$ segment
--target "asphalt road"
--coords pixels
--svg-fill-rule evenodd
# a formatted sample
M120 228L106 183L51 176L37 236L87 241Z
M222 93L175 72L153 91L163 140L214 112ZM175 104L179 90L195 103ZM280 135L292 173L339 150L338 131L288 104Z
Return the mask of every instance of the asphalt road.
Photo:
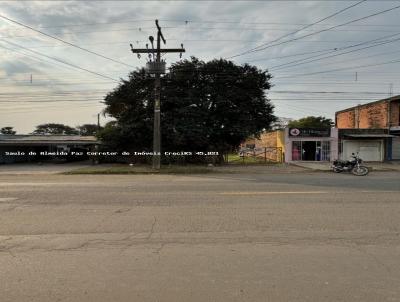
M375 172L366 177L325 173L267 174L217 174L178 176L168 175L124 176L0 175L0 302L49 301L147 301L308 301L400 301L400 173Z

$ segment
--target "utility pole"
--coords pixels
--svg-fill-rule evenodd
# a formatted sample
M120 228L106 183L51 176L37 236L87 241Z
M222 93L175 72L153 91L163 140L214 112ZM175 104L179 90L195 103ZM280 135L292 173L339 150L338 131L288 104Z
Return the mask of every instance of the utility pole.
M100 129L100 113L98 113L97 116L97 126L99 132Z
M149 38L152 46L152 50L148 48L148 44L146 44L146 49L134 49L132 44L130 44L132 52L137 54L139 59L141 53L149 54L148 55L150 59L146 65L148 74L154 74L155 78L155 82L154 91L155 95L154 104L154 117L153 140L153 169L160 169L161 163L161 114L160 116L161 108L160 100L161 98L161 74L165 73L166 67L165 69L166 64L165 61L161 61L161 53L180 53L180 57L185 50L183 47L183 44L181 44L181 48L161 49L161 39L165 45L166 41L162 33L161 27L158 25L158 20L154 20L157 27L157 44L156 53L154 53L154 44L153 46L154 39L151 35Z

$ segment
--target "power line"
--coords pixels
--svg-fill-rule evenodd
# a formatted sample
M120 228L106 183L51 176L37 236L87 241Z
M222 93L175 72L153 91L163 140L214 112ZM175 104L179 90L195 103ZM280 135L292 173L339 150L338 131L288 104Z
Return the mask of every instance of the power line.
M231 59L235 57L241 56L246 54L260 51L276 46L295 41L314 35L331 30L336 28L345 26L349 24L353 23L370 18L374 16L375 16L389 12L394 10L400 8L400 5L373 14L356 19L337 25L315 32L295 38L288 40L275 44L270 44L275 42L276 41L271 41L270 43L262 45L247 51L227 58L227 59Z
M175 19L177 20L169 19L159 19L159 21L175 23L192 23L215 24L227 24L262 25L290 25L303 26L309 24L303 23L299 23L277 22L253 22L231 21L221 21L205 20ZM121 24L128 23L151 22L155 21L151 19L136 20L130 19L126 20L120 21L96 22L87 23L71 24L56 25L48 26L41 26L38 28L58 28L71 27L94 26L98 25ZM365 27L369 27L373 26L380 27L399 27L399 25L393 24L382 24L366 25L354 25L352 26ZM332 25L330 24L324 24L327 25Z
M310 101L314 102L333 101L351 102L354 101L365 101L378 100L375 98L345 98L347 99L339 98L295 98L271 98L271 101L281 100L292 101Z
M255 42L260 40L238 39L185 39L185 42L205 42L222 43L233 42L231 43L244 42ZM311 43L354 43L362 41L342 40L344 41L336 40L322 40L316 41L312 40L298 41L298 42ZM113 41L111 45L110 42L102 42L90 43L80 44L85 46L90 45L103 45L113 46L119 44L126 44L131 42L129 41ZM45 48L64 47L68 47L67 45L51 44L46 45L30 45L30 49ZM183 39L173 39L171 38L167 41L180 41ZM138 40L135 42L145 42L148 40ZM247 61L248 62L252 62L257 60ZM4 35L3 38L7 38ZM334 48L329 48L332 49Z
M372 58L384 55L399 53L400 51L400 50L395 50L397 51L383 52L372 55L362 57L358 57L355 59L342 60L338 62L325 63L325 65L340 64L347 62L352 62L356 60L356 61L363 60L368 58ZM291 67L295 67L294 65L292 66L288 66L288 68ZM310 60L309 62L305 62L304 64L311 62ZM312 61L316 61L318 60L314 60ZM295 65L299 65L301 64L297 64ZM325 58L320 58L323 59ZM280 70L282 69L277 69ZM358 83L358 80L357 81Z
M24 110L26 108L16 108L17 110L12 110L5 112L8 114L6 115L14 114L18 114L22 113L25 114L34 112L41 111L44 109L42 108L34 107L36 108L31 108L27 111L24 111ZM64 113L67 109L71 109L71 107L69 104L67 107L57 106L52 106L46 105L45 108L53 111L60 109L64 109L63 110ZM96 106L96 104L87 104L85 105L74 105L73 109L78 108L99 108L94 106ZM18 110L21 109L22 109L23 111ZM55 110L51 110L53 109L55 109Z
M24 49L28 51L51 59L64 64L87 72L104 78L112 80L117 82L119 81L113 78L85 68L77 66L77 65L64 61L55 57L49 56L44 54L37 51L32 50L28 48L12 42L7 41L3 39L0 39L0 40L5 42L11 45Z
M19 25L41 34L71 46L79 49L97 56L114 62L123 65L130 67L135 67L133 66L125 63L111 58L98 53L69 42L57 37L36 29L30 26L24 24L15 20L9 18L5 16L0 14L0 18L2 18L11 22Z
M0 103L4 108L5 106L4 111L2 109L2 112L6 112L6 110L9 110L23 108L42 108L46 109L50 105L59 106L61 105L70 106L72 110L76 106L80 106L83 104L95 106L99 105L104 106L104 104L98 101L92 100L80 100L78 101L71 102L65 101L53 101L31 102L21 102L12 104L10 103L6 103L0 102ZM40 106L43 105L42 107Z
M362 0L352 5L340 10L336 12L313 23L307 25L299 29L282 36L274 40L264 44L262 44L251 49L234 56L228 57L228 59L231 59L235 57L241 56L248 53L252 52L262 47L279 41L286 37L293 35L301 31L320 23L341 13L352 8L361 4L367 0Z
M101 96L105 93L110 92L107 90L91 90L87 91L63 91L59 92L43 91L35 91L33 96L31 92L21 92L23 93L15 92L10 92L0 93L0 103L2 98L7 98L5 99L14 98L12 99L23 97L34 98L49 97L72 96L76 95L81 97L86 94L89 94L89 97L93 98L97 96ZM387 94L387 92L367 91L314 91L309 91L287 90L269 90L268 93L273 93L296 94L360 94ZM14 102L18 100L10 100L6 102Z
M31 60L38 61L42 63L46 63L60 68L61 67L66 67L59 64L55 62L51 62L42 58L38 57L34 55L28 55L25 53L18 50L14 48L9 48L3 45L0 45L0 48L2 48L14 54L15 52L20 54L24 56L26 56Z
M254 31L258 30L263 31L289 31L292 29L280 28L269 28L249 27L198 27L194 28L190 28L188 29L192 31L213 30L232 30L239 31L239 30L246 31L244 30ZM330 31L339 32L395 32L398 30L392 30L372 29L335 29ZM184 28L178 27L168 27L166 28L173 29L182 29ZM305 32L313 32L313 30L302 30ZM77 33L84 33L82 32L74 32ZM101 31L104 32L108 32L106 31ZM109 30L112 31L114 30Z
M337 51L339 51L360 46L368 44L374 44L377 46L382 45L379 43L394 42L398 40L386 40L386 42L384 39L392 38L396 36L400 35L399 31L398 33L384 36L379 38L377 38L359 43L353 45L337 48L330 49L334 51L332 51L327 53L328 54ZM272 68L298 62L312 58L317 57L319 56L312 56L312 57L300 59L301 60L294 61L276 66L272 67ZM383 40L385 41L381 41L382 40Z
M335 51L338 49L336 48L329 48L325 49L316 51L306 52L289 55L276 57L259 59L251 60L246 60L246 62L250 63L255 62L272 60L277 59L287 58L292 57L306 55L317 53L326 52Z
M301 112L305 113L310 114L310 110L311 108L305 107L299 107L298 105L294 106L295 105L290 104L290 108L286 108L293 111ZM317 112L326 115L333 114L331 113L326 112L328 111L323 111L315 110L315 108L313 108L312 109L313 112ZM293 109L294 107L294 110Z
M240 31L238 30L247 31L258 31L256 30L263 31L290 31L290 29L276 28L265 28L243 27L239 27L235 28L231 27L199 27L195 28L187 28L187 31L193 31L216 30L229 30ZM75 31L67 32L63 31L54 33L53 34L73 35L80 34L105 33L110 32L136 31L143 33L148 33L143 30L148 28L122 28L120 29L94 30L84 31ZM360 32L396 32L395 30L367 29L345 29L341 30L331 30L334 31L340 31L347 32L351 31ZM34 35L7 35L3 38L18 38L31 37ZM165 27L168 29L183 29L185 28L179 27ZM302 31L309 32L313 30L304 30Z
M37 88L38 87L55 87L59 86L86 85L101 85L108 84L112 83L115 84L115 82L87 82L64 82L56 83L48 82L44 82L40 80L34 80L34 82L40 82L35 84L33 83L27 83L27 81L21 84L22 83L17 81L15 85L0 85L0 87L4 88L27 87Z
M308 83L301 83L297 82L280 85L278 86L285 86L300 85L304 86L311 85L322 85L324 86L329 85L333 85L352 86L350 87L359 86L369 86L367 87L374 86L380 86L387 85L387 82L380 82L382 83L376 82L361 82L363 83L353 81L354 82L328 82L314 83L316 82Z
M293 76L286 76L278 77L278 79L289 78L301 76L305 76L312 75L327 73L338 71L346 70L350 70L354 69L372 67L384 65L396 63L400 63L400 59L397 60L392 60L390 61L373 64L362 65L350 67L328 70L317 72L308 73L292 75Z
M297 66L314 62L339 56L364 50L367 49L395 42L400 41L400 38L397 38L397 39L386 41L373 45L372 45L349 51L320 58L315 58L319 56L315 56L311 57L301 59L301 60L294 61L287 63L274 66L270 68L271 72L273 70L280 70ZM347 47L340 49L343 50L351 47ZM355 46L351 46L352 49ZM323 55L318 55L321 56L326 54L321 54ZM308 59L313 59L311 60ZM308 61L305 60L310 60ZM301 61L306 61L304 62ZM297 63L295 64L292 63Z
M387 95L387 92L376 92L366 91L362 92L344 91L302 91L286 90L281 90L279 91L269 91L269 93L275 93L294 94L360 94L382 94Z
M231 21L221 21L199 20L166 20L161 19L160 21L169 22L186 22L191 23L220 24L236 24L263 25L288 25L305 26L310 24L308 23L299 23L277 22L253 22ZM363 24L359 25L352 25L350 26L363 27L374 27L372 26L381 27L399 27L400 25L396 24ZM334 24L323 24L327 26L333 25Z
M64 35L68 35L85 34L98 33L111 32L130 31L138 31L143 33L147 33L142 29L149 29L147 28L128 28L124 29L117 29L101 30L81 31L63 32L65 31L59 32L62 33ZM34 35L9 35L5 36L2 37L6 38L18 38L31 37ZM52 33L55 34L60 34L58 33ZM124 63L123 63L124 65L126 64ZM176 27L171 27L174 28Z
M109 90L105 89L92 89L88 90L70 90L54 91L55 94L69 94L73 93L86 94L90 94L94 92L106 92ZM0 92L0 97L4 95L31 95L31 92L23 92L17 91L19 92ZM38 93L47 93L47 91L35 91Z
M128 21L124 21L106 22L101 22L89 23L71 24L60 25L44 26L39 27L41 28L45 28L46 29L51 28L77 27L88 26L105 25L114 24L133 23L148 22L152 22L155 20L126 20Z

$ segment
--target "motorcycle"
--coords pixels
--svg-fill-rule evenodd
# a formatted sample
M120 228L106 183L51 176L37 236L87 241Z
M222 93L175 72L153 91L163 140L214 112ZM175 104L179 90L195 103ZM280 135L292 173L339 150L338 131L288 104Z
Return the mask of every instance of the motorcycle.
M358 176L364 176L368 174L369 173L369 169L365 166L361 165L363 161L362 160L359 156L357 152L356 156L353 152L351 157L353 158L353 159L349 161L337 160L334 161L332 166L332 170L336 173L346 172L350 172L355 175Z

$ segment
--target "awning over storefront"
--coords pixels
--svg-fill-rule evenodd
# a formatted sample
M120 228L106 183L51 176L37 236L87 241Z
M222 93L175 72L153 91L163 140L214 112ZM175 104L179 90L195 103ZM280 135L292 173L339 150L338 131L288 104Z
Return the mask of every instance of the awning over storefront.
M395 137L394 135L384 134L345 134L345 137L362 138L386 138Z

